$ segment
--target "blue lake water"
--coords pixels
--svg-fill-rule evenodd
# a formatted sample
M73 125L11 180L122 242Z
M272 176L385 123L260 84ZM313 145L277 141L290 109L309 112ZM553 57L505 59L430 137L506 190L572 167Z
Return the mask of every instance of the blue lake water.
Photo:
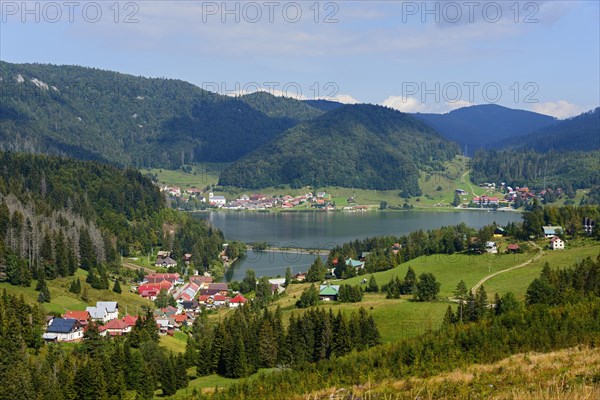
M496 222L500 225L521 221L521 214L516 212L470 211L440 212L414 211L398 212L370 212L358 213L336 212L273 212L269 213L253 212L215 212L194 214L199 218L206 219L223 232L227 240L240 240L246 242L267 242L273 247L308 248L329 249L338 244L368 237L386 235L402 235L421 229L426 230L451 225L456 225L463 222L469 226L477 228ZM294 251L281 253L267 252L248 252L247 258L235 264L228 272L227 280L241 280L248 268L255 270L257 276L283 276L287 267L291 267L293 272L305 271L314 260L315 256L305 251L300 252Z

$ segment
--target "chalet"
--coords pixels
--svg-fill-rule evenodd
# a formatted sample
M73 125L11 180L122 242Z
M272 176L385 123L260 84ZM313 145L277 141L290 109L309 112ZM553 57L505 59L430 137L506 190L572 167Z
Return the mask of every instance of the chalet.
M211 191L209 194L208 203L213 206L220 207L224 206L226 203L226 198L223 196L215 196Z
M466 190L460 189L456 189L455 192L456 193L459 195L464 196L468 195L468 192L464 191Z
M188 266L192 259L192 254L190 253L185 253L182 259L185 264Z
M136 324L138 317L133 316L129 315L125 315L122 320L129 326L132 328Z
M202 289L200 292L200 297L205 296L213 296L218 294L221 292L217 289Z
M219 293L225 295L228 293L229 289L228 284L226 283L211 283L208 285L208 289L211 290L217 290L218 292Z
M65 319L77 319L80 324L80 325L84 327L89 323L90 319L90 315L88 311L66 311L63 317Z
M223 306L227 303L225 302L229 299L224 295L220 294L215 294L217 295L212 296L213 301L212 303L216 306Z
M560 226L543 226L544 236L546 238L551 238L563 232L563 228Z
M555 250L563 250L565 245L564 241L557 236L554 236L550 241L550 249Z
M123 320L117 319L113 319L108 322L104 325L99 327L99 331L102 336L121 336L125 334L130 333L133 327L131 326Z
M518 253L520 250L520 246L517 244L509 244L507 247L507 252L510 253Z
M304 273L298 273L294 275L293 276L293 280L295 280L299 282L304 282L306 278L306 274Z
M77 319L69 318L54 318L43 335L43 339L47 341L66 342L73 342L82 340L84 332L83 328Z
M155 266L164 268L175 267L177 266L177 261L176 261L170 257L159 259L158 257L155 262Z
M157 259L162 259L168 257L170 257L171 253L170 251L159 250L157 254Z
M495 254L498 253L498 249L496 243L492 241L487 241L485 245L486 252L491 254Z
M364 268L364 262L363 262L349 258L350 259L346 260L346 265L350 267L352 267L356 269L356 271L360 270Z
M200 295L198 298L198 300L199 304L203 304L204 305L208 304L212 301L211 296L207 295Z
M495 239L496 238L500 238L505 236L506 234L506 233L505 229L501 228L502 227L497 227L494 231L493 235Z
M189 318L187 314L185 313L181 313L183 314L177 314L172 316L174 323L175 328L179 328L182 326L187 326L189 323Z
M235 308L242 306L248 301L245 297L240 294L239 294L230 300L229 305L230 307Z
M182 282L178 273L152 273L144 277L144 281L151 284L154 283L159 283L163 281L166 281L174 285Z
M194 312L194 313L198 312L200 305L200 303L195 299L194 299L190 301L185 301L181 302L181 306L182 306L184 311L189 312Z
M104 323L111 320L118 318L118 302L108 302L98 301L95 307L90 306L85 309L90 314L90 319L95 321Z
M208 288L208 285L213 282L213 278L210 276L196 275L194 275L189 277L189 281L193 283L194 283L200 287L200 289Z
M402 247L402 245L398 243L396 243L392 246L392 250L393 254L397 254L400 250Z
M161 290L166 290L164 291L170 292L172 288L172 284L166 280L159 283L145 284L138 286L138 293L143 297L148 298L152 300L158 295Z
M339 285L331 285L327 284L329 285L320 285L319 296L320 300L329 301L333 301L337 300L337 298L339 290Z
M175 297L176 300L181 303L183 301L191 301L196 295L200 289L199 286L194 283L190 282L180 291L179 291Z

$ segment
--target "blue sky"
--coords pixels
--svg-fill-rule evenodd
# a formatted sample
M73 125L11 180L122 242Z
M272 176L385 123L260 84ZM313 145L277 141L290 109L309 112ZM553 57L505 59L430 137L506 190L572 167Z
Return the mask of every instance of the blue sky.
M229 94L260 89L302 98L331 98L346 102L360 101L387 105L407 112L445 112L462 106L492 102L510 107L532 110L563 118L597 107L600 102L600 7L598 1L384 1L321 1L224 2L198 1L112 1L30 2L0 0L0 58L5 61L84 65L144 76L178 78L208 89Z

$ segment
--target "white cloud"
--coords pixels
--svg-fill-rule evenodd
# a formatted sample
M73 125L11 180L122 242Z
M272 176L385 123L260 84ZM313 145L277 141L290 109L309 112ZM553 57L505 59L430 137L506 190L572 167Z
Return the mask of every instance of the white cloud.
M532 111L543 114L552 116L561 119L572 117L581 114L587 109L576 104L570 103L564 100L559 100L555 102L550 102L534 104L531 108Z
M381 103L382 105L393 108L400 111L408 113L446 113L453 110L474 105L473 103L461 100L453 102L431 103L426 103L421 101L416 98L407 96L390 96Z
M321 99L327 100L334 101L345 104L357 104L361 102L352 96L347 94L338 94L332 97L326 97Z

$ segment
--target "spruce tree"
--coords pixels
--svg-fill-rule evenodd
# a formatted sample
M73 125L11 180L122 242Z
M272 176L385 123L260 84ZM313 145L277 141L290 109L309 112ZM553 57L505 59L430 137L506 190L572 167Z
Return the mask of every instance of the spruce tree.
M121 286L120 285L120 281L118 277L115 281L112 291L118 294L121 294L122 292Z
M371 275L368 282L366 291L368 292L375 293L379 291L379 287L378 286L375 278L374 275Z

